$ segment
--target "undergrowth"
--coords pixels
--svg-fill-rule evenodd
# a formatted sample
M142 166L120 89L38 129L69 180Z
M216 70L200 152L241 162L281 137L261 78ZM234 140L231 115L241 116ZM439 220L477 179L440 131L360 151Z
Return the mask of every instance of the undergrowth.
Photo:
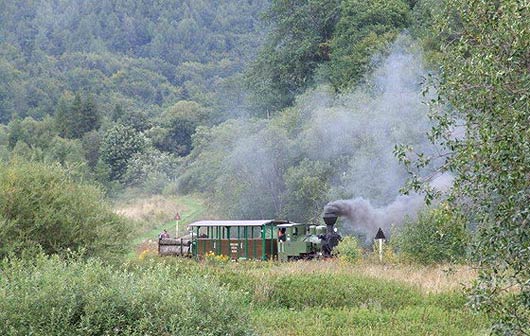
M362 266L348 267L339 262L306 262L288 263L264 262L210 263L178 258L160 258L151 256L127 262L120 267L106 265L96 259L87 260L40 256L32 261L16 259L1 262L0 301L0 330L1 335L104 335L305 335L396 335L473 335L485 332L485 319L481 316L473 315L465 306L466 299L461 289L428 294L420 287L402 281L378 278L361 273Z

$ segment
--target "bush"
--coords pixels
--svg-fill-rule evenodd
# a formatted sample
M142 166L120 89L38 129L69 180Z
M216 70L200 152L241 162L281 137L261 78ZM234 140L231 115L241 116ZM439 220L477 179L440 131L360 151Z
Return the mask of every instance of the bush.
M146 263L131 270L118 270L95 259L83 261L76 258L65 260L58 257L46 257L41 255L30 261L18 259L4 260L0 265L3 274L0 278L0 335L191 335L250 335L248 316L236 295L205 277L182 275L173 267L159 263Z
M413 221L410 220L406 222L393 239L393 243L398 249L401 255L404 259L423 264L430 264L448 262L461 262L465 260L467 247L469 243L469 235L464 218L445 205L443 204L436 208L429 209L419 213L417 220Z
M301 310L279 309L265 309L256 311L252 317L260 335L272 336L289 335L318 336L366 335L391 336L399 334L401 336L434 335L486 335L484 328L484 320L462 309L448 311L433 305L420 305L416 306L407 306L396 312L390 312L383 310L360 308L344 308L340 309L326 308L309 308Z
M419 292L408 286L391 281L380 280L376 281L370 278L352 275L326 274L299 274L282 276L270 280L268 297L263 304L275 307L298 309L310 307L327 307L331 308L350 307L367 307L381 309L398 309L404 305L417 304L421 299Z
M335 247L333 252L338 255L338 258L342 261L352 263L356 263L362 259L362 250L359 246L359 243L357 238L353 236L345 236L339 244L339 245Z
M59 166L49 166L39 163L14 163L0 168L0 258L10 253L20 254L25 251L42 249L47 254L64 253L69 250L84 250L87 256L99 255L109 258L118 256L126 249L127 235L127 228L123 220L112 212L103 199L103 195L97 188L81 183L76 182Z

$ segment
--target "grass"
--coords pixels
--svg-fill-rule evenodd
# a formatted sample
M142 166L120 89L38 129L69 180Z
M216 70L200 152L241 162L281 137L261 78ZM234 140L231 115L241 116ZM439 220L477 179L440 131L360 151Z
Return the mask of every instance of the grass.
M0 321L0 333L4 335L61 335L65 334L100 335L107 334L130 335L158 334L215 335L478 335L487 334L488 322L484 316L474 314L466 307L464 292L454 285L462 280L457 272L443 272L435 290L421 283L430 281L439 270L423 271L421 266L393 265L392 279L386 278L386 265L345 264L337 260L284 263L272 262L224 262L214 259L200 262L184 258L145 256L129 260L121 265L107 265L97 260L47 258L41 257L34 260L4 260L0 265ZM414 274L414 283L402 280ZM370 268L371 274L363 273Z
M257 332L262 335L301 335L305 336L336 335L443 335L477 335L485 332L481 328L480 320L470 318L470 314L462 311L449 311L433 306L407 306L397 311L389 311L366 308L344 308L340 309L324 308L310 308L299 310L278 309L274 310L257 310L253 312L251 317L254 324L257 328Z
M130 226L133 231L136 238L131 243L136 247L136 251L131 251L128 257L133 257L137 254L139 254L146 250L156 250L156 241L160 232L166 228L173 238L176 232L176 222L174 218L177 212L181 215L181 219L179 222L179 235L183 235L187 234L186 227L189 223L209 216L209 210L204 201L198 197L194 196L178 196L170 197L155 195L131 199L122 199L117 201L114 206L115 212L121 215L130 221Z
M444 265L422 266L398 263L382 264L369 257L357 263L348 263L336 259L324 261L304 261L288 263L266 262L225 262L215 258L200 262L183 258L157 257L151 247L145 245L145 241L153 240L155 248L157 234L165 228L172 233L175 223L172 219L177 211L181 214L181 233L189 222L208 217L208 210L199 198L186 196L167 198L154 196L140 200L127 201L119 203L116 211L135 222L139 233L135 242L148 249L135 258L130 258L124 269L134 269L148 265L150 271L156 270L159 264L173 270L176 282L196 276L202 279L210 279L228 293L241 299L239 308L249 315L248 327L251 333L258 335L443 335L487 335L488 322L484 316L474 314L467 308L463 288L468 285L476 278L476 274L470 267L462 265Z
M364 262L353 265L343 263L337 260L325 261L303 261L290 263L260 262L217 263L208 261L200 262L175 258L155 258L159 262L171 265L182 276L197 275L214 280L243 299L245 310L250 313L252 328L257 335L427 335L487 335L487 319L483 316L474 314L466 306L466 298L462 288L473 280L475 275L468 267L446 265L426 268L412 265L376 265Z

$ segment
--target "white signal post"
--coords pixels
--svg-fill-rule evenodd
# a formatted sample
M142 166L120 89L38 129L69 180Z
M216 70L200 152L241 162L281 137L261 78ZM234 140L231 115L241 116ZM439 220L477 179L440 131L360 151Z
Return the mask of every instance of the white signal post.
M386 238L381 228L380 227L375 237L375 240L378 241L379 257L380 262L382 262L383 258L383 242Z
M381 263L382 261L382 257L383 259L382 252L382 247L383 241L382 239L378 239L379 245L379 259Z

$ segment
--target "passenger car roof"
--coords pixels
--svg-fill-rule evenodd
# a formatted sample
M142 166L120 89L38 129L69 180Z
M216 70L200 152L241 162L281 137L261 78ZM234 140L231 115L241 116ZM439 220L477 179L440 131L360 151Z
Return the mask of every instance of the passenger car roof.
M237 226L241 227L242 226L257 226L257 227L265 225L275 225L282 224L284 225L290 222L286 220L273 220L269 219L267 220L211 220L197 221L190 224L187 226L194 227L212 227Z

